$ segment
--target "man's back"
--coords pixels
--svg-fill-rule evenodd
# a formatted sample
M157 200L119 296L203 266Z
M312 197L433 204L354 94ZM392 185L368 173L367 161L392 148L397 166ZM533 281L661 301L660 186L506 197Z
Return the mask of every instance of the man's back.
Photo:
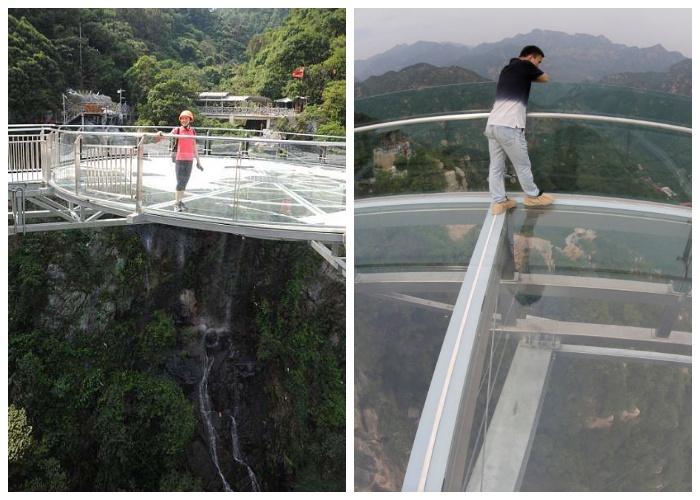
M501 71L497 86L495 104L489 117L488 124L519 128L525 128L527 106L532 82L545 74L529 60L514 57Z

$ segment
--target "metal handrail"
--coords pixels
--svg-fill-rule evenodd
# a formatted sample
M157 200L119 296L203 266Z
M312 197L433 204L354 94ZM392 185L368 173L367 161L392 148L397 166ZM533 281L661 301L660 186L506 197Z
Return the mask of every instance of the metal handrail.
M118 136L124 138L133 138L135 144L153 142L156 137L155 133L122 132L118 133L108 132L88 132L77 130L67 130L45 125L9 125L10 130L26 144L37 144L41 151L40 155L25 155L20 159L23 164L22 173L37 173L37 180L48 182L53 164L57 164L58 159L54 157L57 150L56 145L61 142L61 137L73 136L84 143L86 137L108 138ZM195 139L202 141L219 141L238 144L252 143L274 146L281 145L292 146L318 147L322 153L328 148L346 148L346 142L334 140L334 136L308 136L312 137L323 137L328 140L283 139L259 137L235 137L220 135L200 135ZM162 137L177 139L178 135L166 133ZM14 151L10 150L9 164L14 164L13 159ZM203 152L206 156L212 151L205 147ZM17 179L22 182L27 179Z
M692 134L692 128L685 127L644 120L596 115L565 113L534 112L526 114L530 118L539 118L570 119L579 120L598 121L612 123L619 123L674 131ZM383 129L389 127L450 121L462 121L482 119L487 119L491 113L465 113L460 114L456 114L429 116L398 120L363 126L354 128L354 133Z

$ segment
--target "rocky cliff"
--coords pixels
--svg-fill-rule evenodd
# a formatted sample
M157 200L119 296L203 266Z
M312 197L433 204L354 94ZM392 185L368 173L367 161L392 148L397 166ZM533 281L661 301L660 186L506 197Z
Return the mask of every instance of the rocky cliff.
M28 412L34 438L48 443L44 452L66 476L63 490L230 491L345 490L345 286L332 268L305 243L263 241L231 235L157 226L137 226L88 232L80 230L28 235L10 239L10 309L9 401ZM30 477L43 474L28 460L12 469L11 490L29 489ZM163 397L143 395L164 384L170 388L168 404L194 417L194 429L170 410L152 406ZM157 452L169 429L179 429L178 444ZM37 366L53 366L50 378L39 383ZM149 382L124 388L124 373ZM105 437L104 426L124 435L121 442ZM104 450L92 460L81 459L88 450ZM86 392L83 373L90 373L91 390ZM106 416L107 401L120 411ZM176 405L178 397L190 403L189 410ZM148 467L132 465L148 456ZM42 350L49 338L53 348ZM76 365L66 362L77 355ZM30 369L26 359L36 360Z

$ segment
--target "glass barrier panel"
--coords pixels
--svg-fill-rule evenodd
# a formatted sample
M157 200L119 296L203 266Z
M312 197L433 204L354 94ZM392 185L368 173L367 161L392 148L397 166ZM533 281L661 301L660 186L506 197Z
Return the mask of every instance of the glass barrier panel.
M692 98L668 93L631 88L597 84L549 83L532 85L528 108L528 112L548 112L586 114L651 121L687 127L692 127ZM484 82L433 87L396 92L355 100L355 127L411 118L465 113L490 112L494 102L496 87L496 82Z
M679 205L692 203L692 135L684 132L652 128L632 123L611 123L573 118L537 118L529 118L526 134L534 178L539 188L549 193L571 193L645 200ZM485 119L457 121L438 121L425 122L355 133L355 198L414 193L465 192L488 192L489 153L487 140L484 135ZM512 166L507 162L506 189L513 196L523 195Z

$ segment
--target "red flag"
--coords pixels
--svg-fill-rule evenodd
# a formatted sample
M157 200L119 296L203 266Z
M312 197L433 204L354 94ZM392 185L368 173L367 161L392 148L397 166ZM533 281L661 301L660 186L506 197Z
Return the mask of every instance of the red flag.
M295 78L302 78L303 80L304 74L304 67L302 66L292 71L292 77Z

